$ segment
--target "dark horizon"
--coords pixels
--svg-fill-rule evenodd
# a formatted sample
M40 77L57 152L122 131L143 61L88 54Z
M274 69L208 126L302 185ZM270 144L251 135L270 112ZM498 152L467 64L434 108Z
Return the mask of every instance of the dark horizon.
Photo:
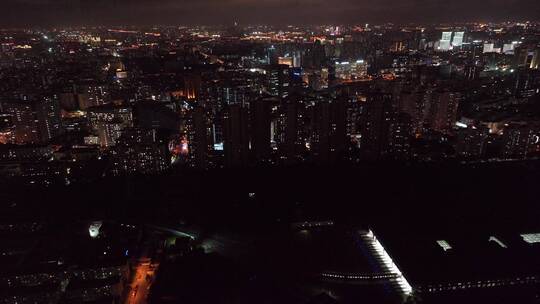
M461 22L523 20L537 21L540 14L540 1L522 0L504 1L500 0L476 1L407 0L365 1L341 0L332 1L312 0L226 0L222 1L210 0L195 1L191 0L163 0L159 1L141 0L86 1L82 0L7 0L0 4L0 26L49 26L72 25L183 25L206 24L211 25L230 24L236 21L242 24L270 24L274 25L297 24L327 24L336 23L343 24L382 23L386 22L405 23Z

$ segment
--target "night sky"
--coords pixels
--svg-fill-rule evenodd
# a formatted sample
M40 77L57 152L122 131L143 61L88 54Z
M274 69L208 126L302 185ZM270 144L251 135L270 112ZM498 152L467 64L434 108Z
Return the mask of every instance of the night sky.
M79 25L119 24L229 24L236 20L241 23L300 24L387 22L437 22L460 21L498 21L509 20L540 19L540 0L0 0L0 26Z

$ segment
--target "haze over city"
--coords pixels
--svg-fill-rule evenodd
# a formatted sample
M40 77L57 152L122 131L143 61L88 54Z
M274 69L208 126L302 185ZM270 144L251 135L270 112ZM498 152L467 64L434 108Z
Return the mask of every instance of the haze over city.
M161 25L204 24L213 25L237 21L244 24L327 24L331 23L344 24L393 22L398 23L411 22L422 23L478 21L537 20L540 13L540 4L533 0L491 0L475 1L457 0L453 1L437 0L384 0L380 1L362 0L338 0L332 1L314 0L155 0L4 0L0 5L0 24L10 26L39 25L98 25L102 24L123 25L144 25L157 24Z

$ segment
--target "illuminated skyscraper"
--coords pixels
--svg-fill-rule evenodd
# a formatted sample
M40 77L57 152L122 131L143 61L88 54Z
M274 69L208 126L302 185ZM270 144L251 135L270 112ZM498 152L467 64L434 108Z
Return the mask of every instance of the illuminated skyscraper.
M295 51L293 54L293 67L298 68L302 66L302 55L300 51Z
M277 96L283 98L287 97L289 91L290 79L289 70L289 66L285 65L272 65L267 68L267 90L269 94L273 96Z
M464 32L454 32L454 34L452 40L452 46L455 47L459 47L463 45L464 36Z
M503 47L502 52L505 54L509 55L513 55L514 53L515 45L517 44L511 43L506 43L508 44L504 44Z
M494 44L492 43L485 43L483 47L483 53L491 53L495 51Z
M440 40L439 49L442 51L447 51L451 49L452 33L453 32L443 32Z
M278 62L278 56L277 51L274 45L271 45L267 50L266 58L267 60L267 64L271 65L279 63Z

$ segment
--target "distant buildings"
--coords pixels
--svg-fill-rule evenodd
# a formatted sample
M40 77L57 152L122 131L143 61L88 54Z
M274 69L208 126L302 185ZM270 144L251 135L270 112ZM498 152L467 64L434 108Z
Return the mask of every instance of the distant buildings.
M7 114L5 122L10 124L10 134L6 134L6 141L11 143L22 144L26 144L47 143L52 139L60 135L62 131L62 127L60 117L60 108L56 97L45 97L32 101L16 101L3 103L2 107L3 111Z
M505 129L502 138L503 147L502 150L502 157L508 159L524 159L531 154L539 152L540 142L540 129L537 127L522 125L514 125L516 126L511 126Z
M6 259L2 260L3 271L0 277L0 296L4 303L40 303L53 301L60 303L79 303L104 301L108 303L118 303L127 289L127 284L130 277L130 270L125 252L131 248L130 242L134 237L119 227L115 233L124 236L123 240L102 234L91 237L86 230L88 226L76 225L70 234L71 238L53 232L47 223L24 223L4 224L0 225L0 232L4 235L9 234L11 238L6 238L1 247L4 257L9 256L13 259L20 259L22 263L17 263L16 267L6 264ZM110 231L113 225L108 223L100 229ZM66 247L59 251L59 241ZM17 241L16 237L23 237L25 241Z
M111 159L112 166L111 170L114 175L120 175L141 174L146 175L162 173L170 167L170 157L168 157L167 145L159 141L156 137L156 132L153 130L146 130L131 128L123 131L121 136L117 140L112 152Z
M485 155L489 138L489 130L484 127L477 128L477 127L472 126L462 129L457 132L456 147L456 152L459 157L466 159L480 159Z
M367 71L368 65L364 60L358 60L351 62L347 61L337 62L335 64L335 77L340 80L349 80L364 79L368 75Z
M90 126L99 138L99 142L102 147L109 147L114 146L122 134L122 131L126 128L133 127L133 116L132 109L129 107L106 105L108 106L95 107L88 109L88 117Z
M10 103L4 103L3 110L11 116L13 127L13 133L12 142L19 144L33 144L38 143L40 138L36 113L35 109L31 103L27 102L14 102Z
M185 166L201 169L266 165L292 165L300 163L332 164L338 162L358 163L375 160L424 161L446 160L525 159L536 157L536 148L514 130L516 125L533 129L540 120L533 111L540 92L538 25L516 23L483 24L472 23L425 26L372 25L363 27L333 26L284 28L257 26L227 30L212 28L155 29L152 33L108 29L52 30L47 35L28 32L4 36L0 49L0 143L18 154L23 153L10 145L49 146L55 149L54 158L24 164L15 158L4 164L9 176L45 176L48 169L55 178L72 177L77 170L112 168L111 160L118 166L108 174L151 174ZM466 128L459 124L465 116L469 120ZM140 152L150 159L135 160Z

